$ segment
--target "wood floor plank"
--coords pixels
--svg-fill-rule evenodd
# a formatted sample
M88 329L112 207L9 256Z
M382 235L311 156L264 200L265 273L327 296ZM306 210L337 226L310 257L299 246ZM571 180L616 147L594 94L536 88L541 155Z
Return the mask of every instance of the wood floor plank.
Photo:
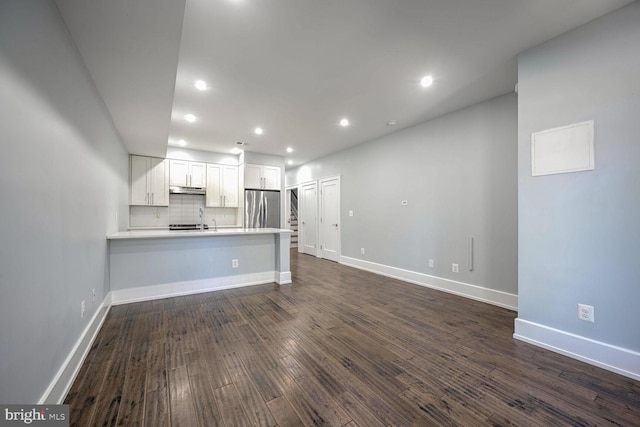
M145 406L144 425L150 427L157 427L170 426L169 401L167 388L158 389L148 390L145 397Z
M326 388L322 386L314 376L303 376L294 380L298 385L309 401L313 404L317 411L321 413L330 425L344 425L351 421L350 416L338 405L334 399L335 394L330 393Z
M289 402L282 395L267 402L267 406L277 422L278 427L298 427L303 424L301 420Z
M349 392L345 390L345 392L335 397L335 399L349 416L354 420L357 420L357 425L368 426L373 427L386 425L383 421L375 417L375 416L363 403L358 400ZM346 425L352 424L350 423Z
M224 422L221 417L215 398L206 374L207 373L200 372L189 375L190 384L193 394L194 404L197 418L200 426L223 426Z
M307 426L328 426L332 425L325 417L327 416L322 413L322 409L315 406L302 391L296 383L289 383L283 390L283 394L290 403L300 420L302 425Z
M243 410L242 400L234 384L229 384L214 390L214 395L220 411L220 416L227 426L232 427L247 427L253 425Z
M180 366L169 371L168 375L169 389L169 404L172 426L198 426L193 393L190 383L186 366Z
M327 371L340 381L352 397L367 407L372 414L386 425L399 426L404 426L411 425L411 423L404 413L399 412L394 409L393 404L386 399L384 394L380 395L359 379L342 365L337 364L327 368Z
M224 354L224 361L231 376L242 401L244 410L253 425L262 426L275 426L276 423L265 402L255 385L245 370L241 358L234 352Z
M115 425L117 421L117 417L122 399L127 367L129 362L132 344L132 330L134 322L134 318L126 318L123 326L121 332L124 336L119 339L114 337L114 343L109 350L111 362L108 373L105 377L101 392L96 402L94 414L92 418L91 423L95 425Z
M340 425L346 427L460 425L528 426L585 425L640 426L640 382L512 339L515 312L293 252L291 256L292 285L268 284L111 307L65 401L70 405L70 425L221 426L299 426Z

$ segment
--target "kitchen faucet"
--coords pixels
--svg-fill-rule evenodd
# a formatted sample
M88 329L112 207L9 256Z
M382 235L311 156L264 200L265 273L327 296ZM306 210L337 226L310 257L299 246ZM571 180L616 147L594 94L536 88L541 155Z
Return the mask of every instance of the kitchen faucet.
M217 231L217 222L215 218L216 217L212 217L212 220L214 224L214 231Z
M199 228L202 233L204 230L204 221L203 216L204 210L201 206L199 209L200 223Z

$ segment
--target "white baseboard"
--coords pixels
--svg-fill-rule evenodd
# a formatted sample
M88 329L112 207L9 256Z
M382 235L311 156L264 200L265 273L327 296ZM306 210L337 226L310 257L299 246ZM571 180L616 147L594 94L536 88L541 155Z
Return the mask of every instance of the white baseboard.
M61 404L64 400L74 381L101 327L105 320L111 305L117 305L191 294L276 282L280 284L291 283L291 272L265 272L193 281L164 284L123 290L113 291L109 293L101 304L55 376L40 399L38 404Z
M349 266L423 286L458 295L512 310L517 311L518 301L517 295L465 283L442 278L421 273L380 264L349 257L342 256L340 263Z
M616 373L640 381L640 353L594 340L518 318L515 321L515 329L514 338L584 362Z
M181 282L163 284L113 291L111 293L111 301L113 305L117 305L180 296L226 289L269 283L278 282L278 273L274 271L266 272L238 275Z
M292 282L292 276L290 271L286 272L276 272L276 278L277 278L276 282L280 285L291 284Z
M62 404L75 379L105 319L110 308L110 300L108 295L98 308L64 362L40 399L38 404Z

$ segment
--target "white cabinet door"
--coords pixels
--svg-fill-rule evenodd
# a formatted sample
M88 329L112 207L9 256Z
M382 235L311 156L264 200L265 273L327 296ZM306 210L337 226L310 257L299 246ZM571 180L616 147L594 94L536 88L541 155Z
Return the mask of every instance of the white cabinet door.
M263 165L245 164L244 167L245 189L257 189L280 190L280 182L281 184L280 175L280 167Z
M189 165L189 187L206 187L206 164L202 163L190 162Z
M214 164L207 164L206 204L207 207L221 207L223 202L222 197L222 181L223 177L222 172L222 166Z
M150 158L149 180L151 196L151 200L150 204L156 206L169 206L169 167L167 159L154 158Z
M223 184L222 193L224 205L226 207L238 207L239 201L238 193L239 193L238 189L239 183L238 170L238 166L223 166Z
M280 190L280 167L268 166L263 166L263 171L262 175L263 179L263 188L271 190Z
M149 158L140 156L130 156L130 205L147 205L149 202L149 193L147 179L149 164Z
M169 170L167 161L164 159L132 155L130 163L130 190L131 194L130 201L130 205L138 205L169 206Z
M189 174L188 165L189 161L175 160L170 160L170 186L188 186L188 178Z
M262 189L262 165L244 164L244 170L245 188L250 189Z
M170 160L170 185L173 186L201 187L206 187L206 163L192 162L181 160Z
M238 207L238 166L232 166L213 164L207 164L206 207Z

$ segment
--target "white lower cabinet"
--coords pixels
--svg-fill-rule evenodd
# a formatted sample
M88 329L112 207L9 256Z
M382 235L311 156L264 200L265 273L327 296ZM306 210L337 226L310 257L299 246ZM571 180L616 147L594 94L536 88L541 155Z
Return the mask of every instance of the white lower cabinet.
M169 206L169 164L167 160L159 158L131 155L130 158L130 205L165 206Z
M207 164L206 207L238 207L238 167L234 166L215 164Z

